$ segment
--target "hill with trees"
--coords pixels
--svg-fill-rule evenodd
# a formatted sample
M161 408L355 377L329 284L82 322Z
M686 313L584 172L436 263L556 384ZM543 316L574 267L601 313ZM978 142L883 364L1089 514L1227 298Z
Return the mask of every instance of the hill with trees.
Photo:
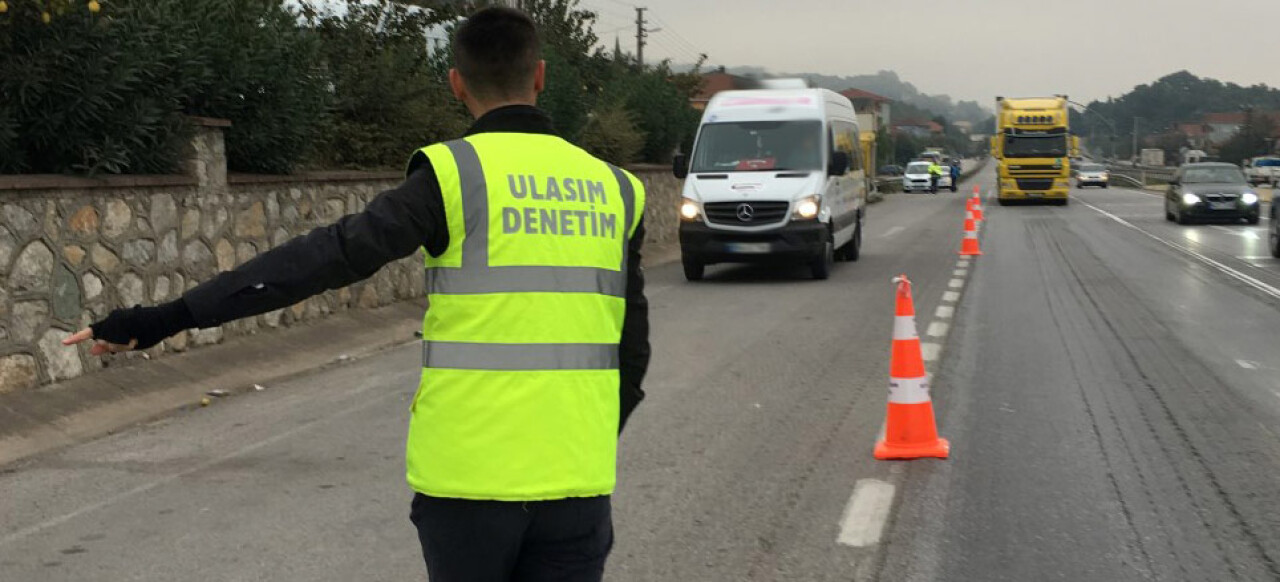
M1073 112L1072 124L1081 135L1111 136L1113 126L1117 136L1116 152L1118 157L1125 158L1131 156L1132 142L1135 124L1140 140L1166 133L1181 123L1196 122L1213 113L1239 113L1249 111L1280 111L1280 90L1262 84L1247 86L1200 77L1184 70L1163 77L1152 83L1139 85L1126 94L1113 98L1091 102L1086 113Z

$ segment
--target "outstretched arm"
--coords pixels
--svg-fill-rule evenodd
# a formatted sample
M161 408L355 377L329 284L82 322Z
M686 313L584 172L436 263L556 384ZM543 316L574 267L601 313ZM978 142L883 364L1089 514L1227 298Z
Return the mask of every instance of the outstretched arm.
M182 298L156 307L136 307L115 310L106 318L64 340L66 346L96 338L97 342L90 352L97 355L115 351L150 348L166 338L190 327L214 327L223 323L279 309L328 290L339 288L370 277L390 261L408 256L421 247L437 255L449 244L440 188L430 165L420 162L403 184L376 197L363 212L345 216L335 223L315 229L253 259L235 269L220 274L184 294Z

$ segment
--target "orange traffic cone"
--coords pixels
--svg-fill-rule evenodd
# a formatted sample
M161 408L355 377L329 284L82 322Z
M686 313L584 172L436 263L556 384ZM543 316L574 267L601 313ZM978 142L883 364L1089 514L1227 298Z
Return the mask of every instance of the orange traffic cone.
M973 196L969 200L969 210L973 211L974 219L979 222L983 222L985 220L981 205L981 201L978 189L975 185Z
M963 256L976 256L984 254L980 249L977 232L977 225L972 211L966 211L966 218L964 224L964 237L961 250L959 254Z
M920 342L915 323L915 316L910 283L904 274L894 279L897 284L896 312L891 357L889 398L884 436L876 445L873 456L877 459L907 459L928 457L947 458L949 453L949 442L938 436L929 388L929 377L925 369Z

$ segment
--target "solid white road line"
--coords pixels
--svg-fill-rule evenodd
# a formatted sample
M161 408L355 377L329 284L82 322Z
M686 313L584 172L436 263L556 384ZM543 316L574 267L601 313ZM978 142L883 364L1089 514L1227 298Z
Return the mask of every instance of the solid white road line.
M941 351L941 344L929 342L922 342L921 345L922 354L924 361L929 362L938 361Z
M1172 243L1149 232L1118 216L1082 200L1081 203L1122 225L1143 234L1152 239L1168 247L1181 252L1259 291L1276 299L1280 299L1280 290L1255 278L1180 244Z
M937 307L935 313L935 317L942 319L949 319L953 316L954 312L954 307L947 305L941 305Z
M856 482L855 488L842 517L838 543L854 547L865 547L879 543L892 506L896 487L888 482L875 479L862 479Z
M949 325L944 322L935 321L930 323L926 331L927 336L938 338L943 337L948 333Z
M953 291L945 291L942 297L943 301L952 302L957 302L960 297L960 293Z
M881 237L890 237L896 235L896 234L905 230L905 227L899 226L894 226L887 230Z
M948 284L950 288L960 288L963 286L964 282L962 279L951 279Z
M1246 228L1231 228L1219 225L1212 225L1212 228L1237 236L1252 240L1259 240L1261 238L1257 232Z

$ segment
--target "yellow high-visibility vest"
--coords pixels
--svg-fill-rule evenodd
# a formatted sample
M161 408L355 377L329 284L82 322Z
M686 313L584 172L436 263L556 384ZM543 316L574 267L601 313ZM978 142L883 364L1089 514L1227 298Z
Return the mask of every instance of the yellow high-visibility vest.
M407 479L413 490L435 497L516 501L611 495L615 484L619 401L619 345L625 309L628 246L643 213L645 195L641 181L556 136L518 133L483 133L421 149L433 166L442 191L449 236L448 248L439 256L426 258L429 307L423 323L423 373L413 403L407 447Z

